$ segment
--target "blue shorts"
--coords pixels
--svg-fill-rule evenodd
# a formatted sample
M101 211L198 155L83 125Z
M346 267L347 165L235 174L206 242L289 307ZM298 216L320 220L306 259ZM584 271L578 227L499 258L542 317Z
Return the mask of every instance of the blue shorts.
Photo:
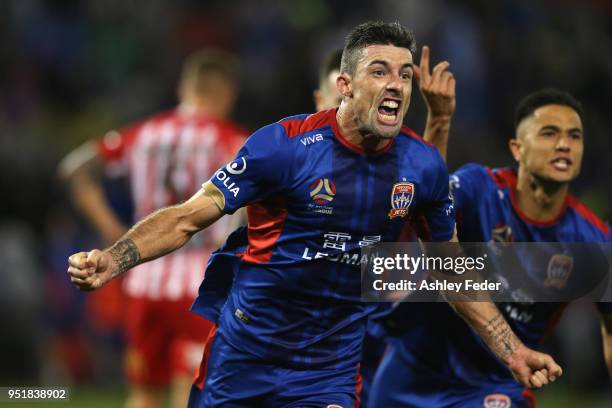
M284 367L267 362L233 347L219 333L209 340L198 376L192 386L188 408L220 407L316 407L351 408L355 402L357 390L357 367L350 369L317 369L307 370Z
M382 361L371 388L368 402L370 407L429 407L486 408L531 407L535 406L533 396L530 392L526 391L517 383L513 381L508 383L484 383L478 386L448 382L446 378L424 371L417 371L394 347L390 345Z

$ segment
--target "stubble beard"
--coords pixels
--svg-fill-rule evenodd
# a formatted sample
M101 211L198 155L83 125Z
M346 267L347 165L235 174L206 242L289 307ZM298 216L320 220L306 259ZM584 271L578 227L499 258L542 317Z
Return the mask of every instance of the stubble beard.
M370 123L362 123L359 130L364 140L372 139L383 140L394 139L399 133L401 129L401 120L395 130L383 130L377 129L376 121L377 117L372 117L367 121ZM389 126L385 128L390 129Z

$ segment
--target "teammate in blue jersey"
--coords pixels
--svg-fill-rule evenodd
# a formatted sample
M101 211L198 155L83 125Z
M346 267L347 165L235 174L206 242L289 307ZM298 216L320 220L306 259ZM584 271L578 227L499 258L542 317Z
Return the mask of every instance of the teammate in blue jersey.
M476 164L464 165L450 177L458 220L458 234L461 241L472 242L502 241L553 242L610 242L610 227L568 193L568 184L579 175L583 151L582 110L580 104L566 92L550 89L532 93L519 103L516 114L516 136L510 140L510 149L518 165L518 170L508 168L492 169ZM444 304L410 303L399 306L385 321L390 347L375 378L370 401L372 406L435 407L486 407L533 406L534 395L527 391L495 356L486 352L486 348L469 327ZM554 326L566 304L524 302L497 304L513 329L528 347L536 348ZM606 362L612 374L612 304L599 302L598 307L602 314L602 330ZM558 286L575 283L570 269L564 279L559 279ZM447 139L431 140L445 150Z
M337 86L343 97L339 109L287 118L258 130L251 136L232 162L218 170L200 192L183 204L163 209L145 218L109 249L77 253L70 257L68 272L74 284L83 289L96 289L133 266L177 249L198 231L243 206L247 206L248 240L228 299L221 311L218 329L190 398L191 407L224 406L351 406L356 399L356 373L366 318L376 306L360 301L360 248L379 242L396 240L408 219L408 212L424 212L434 240L447 241L453 238L454 216L448 189L448 174L439 152L402 125L412 90L414 40L412 34L399 24L372 22L360 25L348 36ZM530 349L517 339L493 303L487 302L463 302L452 305L526 386L540 387L561 374L561 369L549 356Z

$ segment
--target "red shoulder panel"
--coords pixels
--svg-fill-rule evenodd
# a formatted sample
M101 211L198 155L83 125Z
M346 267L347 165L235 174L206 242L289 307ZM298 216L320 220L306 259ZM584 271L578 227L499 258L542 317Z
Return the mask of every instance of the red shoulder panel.
M281 121L280 123L285 129L287 136L291 138L324 126L329 123L329 116L330 110L323 111L312 114L303 119L289 119ZM334 113L335 109L333 109Z
M609 235L609 226L604 222L590 209L585 205L578 200L574 196L570 195L568 197L568 206L573 209L584 218L584 219L597 228L605 235Z
M495 183L499 188L515 188L516 184L516 176L515 172L511 169L499 169L494 172L490 167L485 167L486 171L491 177Z
M251 204L247 206L248 223L248 247L242 257L242 261L253 263L265 263L270 261L276 243L280 236L284 222L288 213L284 197L278 196L269 199L264 202L259 202Z
M405 126L402 126L400 130L409 136L414 138L429 146L435 147L434 145L428 142L411 129Z

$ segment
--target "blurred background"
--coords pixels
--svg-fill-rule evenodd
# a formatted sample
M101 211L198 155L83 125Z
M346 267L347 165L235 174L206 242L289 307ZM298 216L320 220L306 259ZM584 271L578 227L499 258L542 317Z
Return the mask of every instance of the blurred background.
M495 166L512 164L506 141L513 135L513 108L521 97L540 87L556 86L572 92L586 107L586 148L582 174L573 187L574 193L606 221L612 216L612 190L607 165L611 151L612 112L607 102L612 92L612 0L460 0L349 0L221 1L185 0L5 0L0 3L0 295L0 385L71 385L73 394L71 406L120 406L124 393L121 366L122 336L120 330L121 300L112 289L84 295L72 287L65 275L67 255L101 244L98 237L74 211L55 172L61 157L86 140L103 135L106 131L176 104L176 87L183 56L200 47L212 46L234 51L240 58L240 96L233 118L251 131L285 116L313 111L312 91L317 85L317 70L325 53L342 46L345 35L357 24L369 19L397 20L415 31L419 47L430 45L434 63L446 58L457 81L458 107L453 122L449 155L450 171L471 160ZM558 329L546 346L565 366L565 376L538 396L541 406L612 406L612 391L603 361L597 314L591 304L576 304L568 310ZM125 200L121 181L109 175L106 185L116 207L129 220L131 207ZM424 106L416 90L406 124L421 133L425 122Z

